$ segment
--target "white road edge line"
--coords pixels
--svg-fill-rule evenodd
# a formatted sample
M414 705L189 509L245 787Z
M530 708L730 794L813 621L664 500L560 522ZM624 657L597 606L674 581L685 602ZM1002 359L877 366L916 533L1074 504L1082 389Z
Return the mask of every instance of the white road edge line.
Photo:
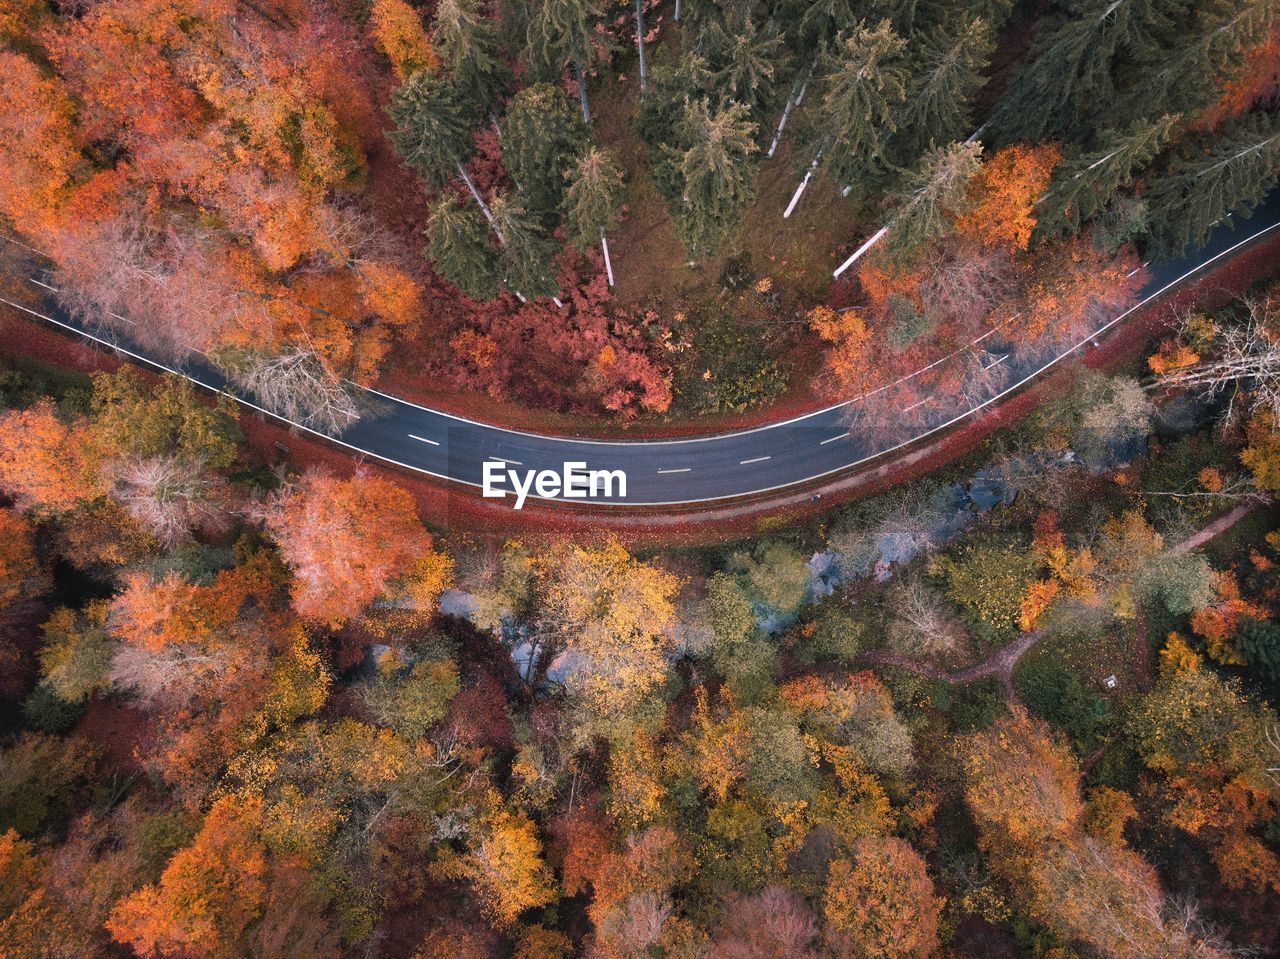
M685 467L687 468L661 469L657 470L657 473L662 474L682 473L691 471L693 467Z
M767 456L758 457L745 460L739 461L739 465L747 465L760 462L771 459L771 455L765 455Z
M439 442L429 439L411 433L407 434L409 438L417 441L435 446L441 446Z
M842 466L838 466L802 480L793 480L745 494L735 493L685 500L634 503L624 503L607 499L590 501L590 505L617 506L671 506L713 502L745 495L760 495L850 470L929 437L997 402L1075 353L1093 338L1104 334L1135 312L1181 282L1242 247L1279 228L1280 223L1274 223L1232 245L1166 284L1106 323L1089 336L1003 391L921 434ZM479 489L480 483L427 470L351 444L325 433L291 421L228 390L219 390L191 376L80 328L68 324L0 296L0 303L34 316L148 365L189 379L212 392L225 393L246 407L352 451L360 457L370 457L417 473ZM705 442L789 425L851 405L858 397L783 421L749 429L681 440L631 441L634 445L660 445L687 442ZM509 428L499 427L425 407L373 389L364 390L400 404L457 421L465 422L497 431L526 435ZM603 445L613 445L621 441L605 442L559 437L545 437L563 442ZM5 241L17 243L6 236L0 236Z

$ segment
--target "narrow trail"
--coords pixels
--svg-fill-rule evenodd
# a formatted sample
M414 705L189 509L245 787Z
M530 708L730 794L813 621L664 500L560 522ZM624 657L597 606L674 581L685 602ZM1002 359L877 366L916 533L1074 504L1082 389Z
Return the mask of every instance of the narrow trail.
M1047 629L1037 629L1020 634L1015 640L998 650L984 661L957 671L949 671L887 650L873 650L860 655L859 660L866 664L902 668L927 678L955 685L961 685L993 676L998 677L1006 700L1011 703L1020 703L1012 682L1012 673L1022 656L1048 634ZM1231 528L1259 508L1270 503L1270 497L1260 494L1248 498L1184 540L1170 547L1169 552L1174 555L1184 554L1198 548ZM1145 642L1146 631L1145 621L1139 618L1139 634Z
M1225 532L1262 506L1269 504L1270 500L1267 496L1259 494L1245 498L1235 507L1191 536L1170 548L1170 553L1176 555L1187 553L1201 546Z

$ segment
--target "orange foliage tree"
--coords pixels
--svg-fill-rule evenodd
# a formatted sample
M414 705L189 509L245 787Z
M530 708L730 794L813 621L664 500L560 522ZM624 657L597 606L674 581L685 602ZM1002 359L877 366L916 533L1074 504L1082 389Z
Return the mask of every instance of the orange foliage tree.
M391 62L399 79L403 82L417 71L435 69L436 59L419 14L404 0L374 0L370 9L370 27L380 48Z
M11 411L0 416L0 487L7 491L22 509L44 509L57 512L70 511L85 501L98 497L104 490L90 455L85 428L79 423L69 425L60 419L47 400L27 409Z
M335 627L360 613L364 606L414 570L416 564L431 555L431 539L419 521L414 500L406 490L375 475L361 475L345 480L314 472L305 475L273 499L266 512L266 524L279 545L281 554L293 572L292 591L294 607L302 617Z
M984 162L978 175L970 184L970 206L955 224L959 233L984 246L1002 245L1013 251L1026 251L1035 223L1035 204L1044 193L1061 153L1052 143L1037 146L1015 145L1000 149Z
M211 959L239 954L236 947L252 923L260 917L267 894L268 876L267 852L260 837L262 807L254 802L222 800L213 805L193 843L173 856L157 883L144 887L117 903L107 922L107 929L118 942L130 946L141 957L189 956L193 959Z
M904 840L892 837L865 836L855 843L851 859L838 858L831 864L823 905L828 925L852 945L853 954L881 959L924 959L938 948L937 928L943 902L936 897L922 857Z

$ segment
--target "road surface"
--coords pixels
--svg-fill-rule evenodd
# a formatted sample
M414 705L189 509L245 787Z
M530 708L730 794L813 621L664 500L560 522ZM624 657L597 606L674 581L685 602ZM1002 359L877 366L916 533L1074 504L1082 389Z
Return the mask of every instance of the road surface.
M990 333L980 345L986 362L1007 366L1002 392L976 405L957 397L930 395L902 413L919 424L907 438L876 438L848 428L853 408L866 399L859 397L801 416L759 427L699 437L665 440L604 441L535 434L477 422L370 390L359 390L371 411L337 437L318 434L353 451L409 470L475 487L482 487L486 461L502 472L550 471L562 475L566 462L584 463L587 470L622 471L626 477L626 495L598 495L572 500L528 494L531 499L553 499L568 505L673 506L764 494L854 469L949 426L990 405L1081 349L1147 302L1249 243L1280 228L1280 191L1275 191L1249 220L1219 225L1204 248L1189 256L1154 264L1136 307L1100 325L1094 333L1053 357L1025 355ZM197 360L174 367L130 344L114 332L86 328L49 299L44 313L4 300L0 301L114 348L149 365L178 373L216 391L228 388L224 377L214 368ZM252 398L240 396L239 401L258 410Z

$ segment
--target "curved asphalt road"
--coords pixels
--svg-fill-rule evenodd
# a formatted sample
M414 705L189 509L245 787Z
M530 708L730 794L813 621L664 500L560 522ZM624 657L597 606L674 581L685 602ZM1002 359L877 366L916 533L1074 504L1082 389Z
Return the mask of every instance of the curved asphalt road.
M903 414L919 425L907 439L879 439L848 430L852 407L865 399L860 397L799 417L752 429L693 438L667 440L599 441L525 433L468 420L373 391L363 391L371 411L338 437L324 437L354 451L415 471L479 488L486 460L513 471L550 470L560 475L566 462L584 463L592 470L622 470L626 475L626 497L600 495L560 502L572 504L654 506L696 503L767 492L849 470L946 427L996 401L1080 349L1166 290L1256 239L1280 228L1280 191L1275 191L1250 219L1233 231L1230 221L1218 226L1206 246L1191 256L1153 264L1139 305L1101 325L1092 335L1051 358L1022 354L990 333L979 346L982 363L1005 366L1002 391L976 406L961 398L931 394ZM176 368L148 355L113 332L87 328L57 307L49 297L49 316L1 299L12 306L111 347L149 365L178 373L214 390L226 390L226 380L216 369L195 360ZM260 410L249 398L237 397L242 403ZM893 402L892 391L880 400Z

